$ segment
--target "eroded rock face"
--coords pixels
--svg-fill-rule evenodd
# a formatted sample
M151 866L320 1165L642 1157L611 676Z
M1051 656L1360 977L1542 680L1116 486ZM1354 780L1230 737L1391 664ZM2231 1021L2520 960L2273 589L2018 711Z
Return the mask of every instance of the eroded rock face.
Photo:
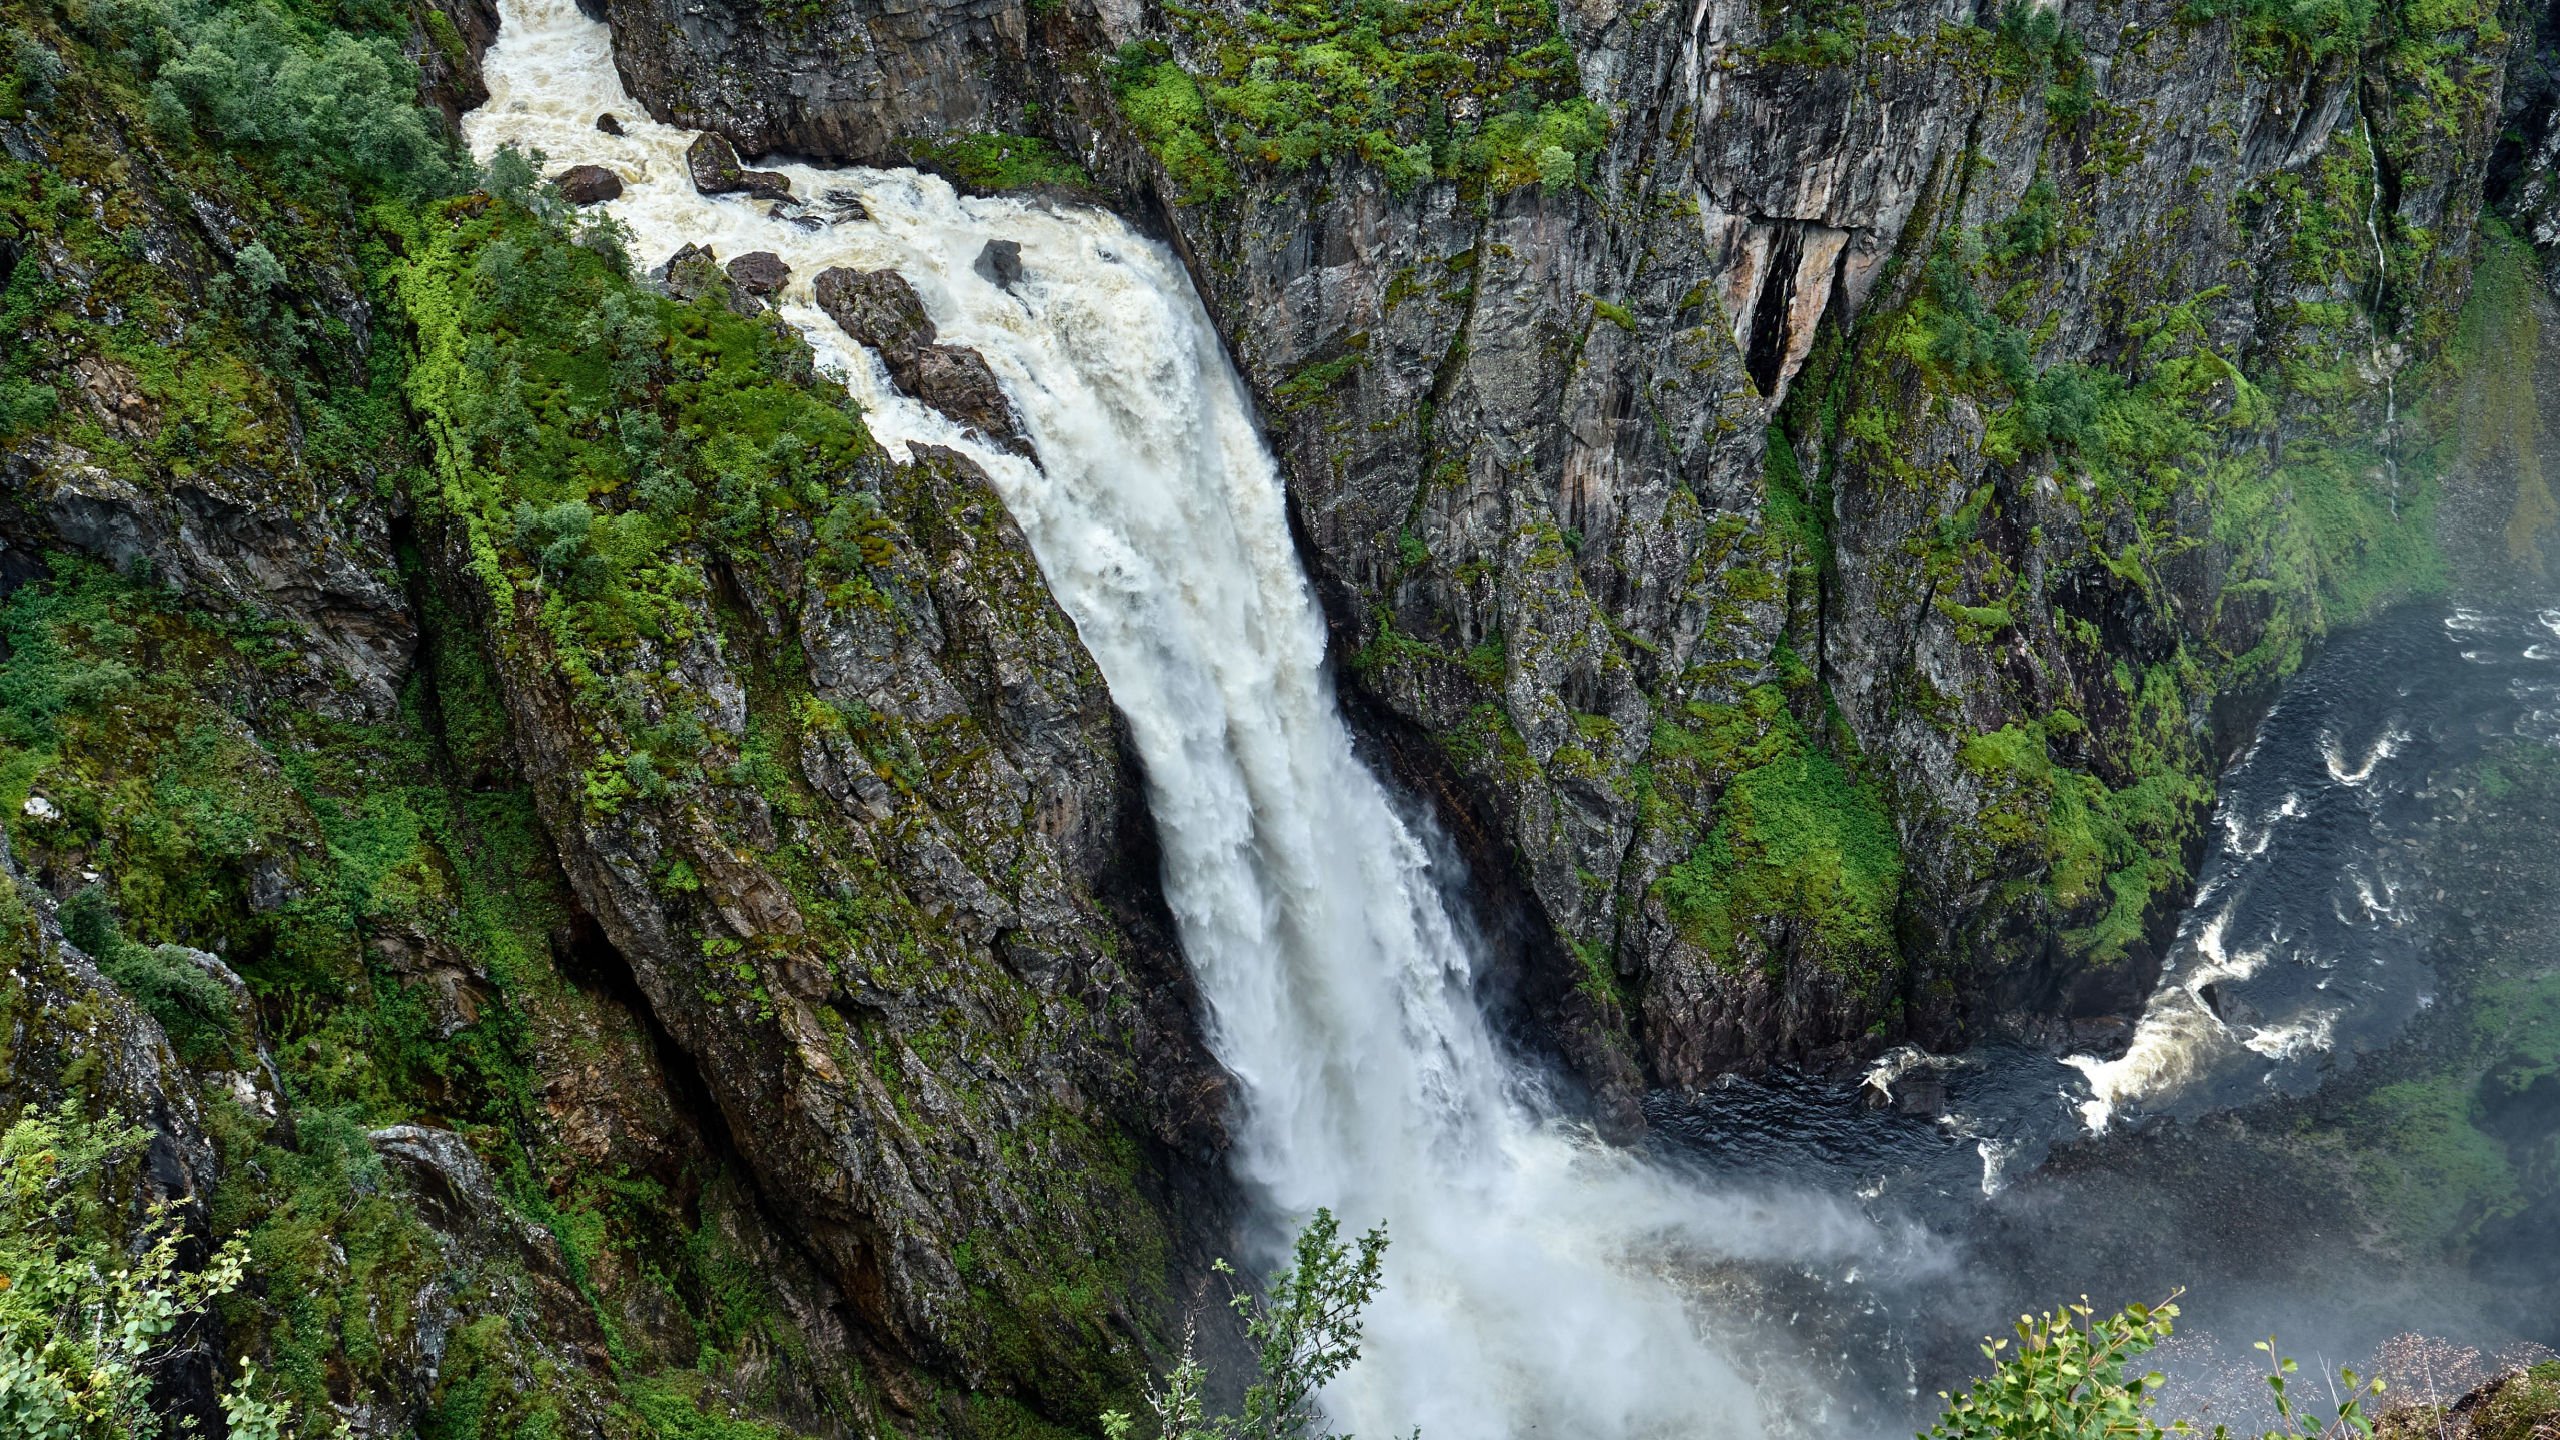
M746 1165L874 1340L941 1376L1035 1398L1054 1414L1078 1413L1098 1366L1135 1370L1140 1354L1118 1338L1153 1322L1129 1311L1100 1331L1059 1311L1044 1289L1063 1266L1104 1277L1095 1304L1133 1306L1168 1232L1148 1168L1106 1159L1131 1144L1204 1158L1217 1146L1223 1093L1191 1027L1189 988L1154 891L1147 815L1100 678L1046 592L1027 546L983 475L959 455L921 447L913 464L830 478L876 498L859 591L843 587L808 523L785 519L754 566L722 569L726 601L698 595L691 640L633 657L660 714L729 749L775 721L750 680L783 656L810 684L784 771L751 785L723 762L703 765L709 786L680 804L635 795L604 813L590 803L587 775L624 742L593 692L571 688L533 614L487 613L507 712L571 884L725 1120ZM468 555L448 548L433 563L459 593L469 594Z
M782 12L732 0L685 7L650 0L601 0L596 7L615 29L615 59L632 94L663 122L721 131L751 155L783 150L836 158L903 164L902 139L958 129L1022 130L1020 123L982 123L990 116L1019 118L1019 75L1031 26L1021 0L931 0L908 6L844 0Z

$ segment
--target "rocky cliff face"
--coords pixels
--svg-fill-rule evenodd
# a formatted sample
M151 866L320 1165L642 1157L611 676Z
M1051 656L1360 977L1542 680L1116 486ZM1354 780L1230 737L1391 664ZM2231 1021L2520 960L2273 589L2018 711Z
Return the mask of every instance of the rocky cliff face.
M153 1137L136 1173L110 1177L101 1239L124 1240L169 1200L195 1245L240 1233L255 1263L160 1381L171 1405L218 1426L214 1397L246 1356L307 1415L339 1414L364 1436L679 1435L742 1413L814 1433L1003 1433L1090 1420L1143 1375L1221 1223L1222 1084L1199 1041L1136 777L1102 684L987 480L956 454L892 465L799 342L752 303L652 292L557 204L501 177L466 195L426 110L473 104L494 13L468 4L408 18L365 44L145 7L31 14L0 114L0 282L11 339L0 369L0 800L6 807L0 1103L142 1122ZM295 149L305 103L384 152ZM87 915L88 954L53 916Z
M1693 1085L1732 1065L1839 1057L1898 1033L1939 1041L1988 1023L2100 1043L2147 987L2211 783L2267 684L2331 623L2436 580L2428 528L2441 445L2422 400L2462 303L2513 21L2492 4L2317 21L2252 6L1707 3L1683 9L1582 4L1545 17L1448 4L1270 19L1222 6L1145 20L1072 6L998 22L992 98L929 122L843 94L776 129L778 80L737 64L715 92L656 58L646 14L616 23L624 75L651 106L788 149L880 160L916 149L874 134L1041 127L1183 248L1263 405L1346 669L1412 782L1432 790L1530 913L1532 995L1595 1074ZM805 14L802 32L844 38L879 23L862 3ZM1605 140L1559 122L1576 88L1606 116ZM1562 44L1574 65L1561 79L1531 64Z

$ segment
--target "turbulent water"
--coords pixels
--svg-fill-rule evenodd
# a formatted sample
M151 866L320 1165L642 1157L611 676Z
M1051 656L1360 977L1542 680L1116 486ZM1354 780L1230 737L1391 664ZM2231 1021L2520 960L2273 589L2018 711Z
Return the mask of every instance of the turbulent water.
M2358 1361L2400 1331L2433 1331L2492 1349L2518 1341L2560 1346L2560 1273L2537 1215L2560 1214L2560 1199L2525 1166L2525 1212L2478 1221L2465 1255L2395 1254L2341 1196L2335 1165L2354 1162L2368 1110L2353 1098L2427 1065L2425 1020L2479 966L2560 967L2560 816L2521 812L2495 797L2495 757L2560 745L2560 608L2413 606L2334 639L2288 687L2225 777L2194 896L2128 1047L2113 1059L1997 1042L1949 1056L1897 1051L1863 1081L1784 1073L1653 1106L1659 1146L1715 1183L1762 1175L1831 1190L1945 1236L1954 1258L1928 1285L1812 1274L1782 1321L1837 1358L1828 1383L1873 1431L1918 1420L1928 1395L1974 1368L1974 1339L2002 1317L2085 1293L2110 1306L2184 1287L2202 1369L2247 1360L2248 1343L2275 1331L2303 1356ZM2464 1177L2427 1171L2423 1184L2451 1191ZM2342 1110L2316 1104L2343 1090Z
M1320 1206L1391 1231L1386 1291L1370 1311L1364 1360L1325 1398L1340 1425L1382 1435L1412 1428L1450 1439L1755 1435L1762 1427L1749 1389L1703 1340L1672 1270L1685 1261L1853 1249L1867 1233L1838 1206L1773 1206L1708 1197L1554 1119L1533 1081L1500 1053L1473 996L1470 947L1443 901L1424 848L1355 754L1323 665L1324 629L1289 538L1275 465L1186 275L1169 253L1099 210L957 196L945 182L908 171L785 169L809 210L696 194L682 158L691 134L650 122L618 85L606 30L563 0L511 0L485 67L492 98L465 126L479 156L505 144L616 169L627 189L611 206L643 264L697 242L725 257L769 249L794 267L780 307L868 407L871 430L894 450L924 441L968 452L1000 489L1135 733L1165 854L1164 886L1208 1008L1209 1041L1241 1091L1235 1167L1279 1230ZM895 268L915 286L946 342L977 349L1004 384L1035 444L1037 465L987 444L892 390L880 365L814 308L809 284L825 267ZM972 269L983 244L997 237L1019 242L1025 278L1002 289ZM626 127L618 138L594 128L608 110Z

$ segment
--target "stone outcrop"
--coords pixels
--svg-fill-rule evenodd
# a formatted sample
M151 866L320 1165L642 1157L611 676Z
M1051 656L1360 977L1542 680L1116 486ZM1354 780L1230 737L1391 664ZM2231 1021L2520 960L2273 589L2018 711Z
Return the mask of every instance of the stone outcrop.
M787 284L791 273L789 266L772 251L757 251L741 255L728 262L726 270L731 280L746 294L768 300Z
M938 332L911 285L894 271L858 272L831 267L812 282L818 304L849 336L880 354L898 388L998 444L1027 457L1034 453L1015 411L983 357L972 349L934 343ZM1019 278L1018 246L1010 270Z
M904 356L935 342L938 332L911 284L894 270L861 272L832 267L820 273L812 283L816 302L853 340L886 356Z
M1024 273L1019 242L998 239L988 241L972 264L976 274L1007 290L1022 279Z
M883 163L908 163L901 143L909 137L969 129L1019 131L1023 67L1034 24L1021 0L932 0L908 7L836 0L806 10L772 10L727 1L690 7L640 0L599 0L594 6L615 30L615 58L629 91L663 122L721 131L751 155L784 150ZM1136 7L1111 0L1134 16Z

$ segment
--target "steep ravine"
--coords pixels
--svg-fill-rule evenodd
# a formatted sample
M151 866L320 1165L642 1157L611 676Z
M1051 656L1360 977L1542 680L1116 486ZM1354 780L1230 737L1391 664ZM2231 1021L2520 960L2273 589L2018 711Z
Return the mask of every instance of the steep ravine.
M1297 684L1338 688L1358 759L1323 702L1306 725L1368 855L1392 855L1427 942L1403 950L1471 1087L1448 1111L1334 1106L1338 1127L1425 1112L1441 1137L1557 1164L1432 1230L1400 1208L1471 1169L1373 1133L1324 1167L1239 1125L1146 760L1111 667L1027 532L1014 455L904 403L796 289L777 296L726 231L672 267L521 170L465 168L442 127L481 103L496 7L48 0L11 11L0 56L0 918L0 1102L144 1124L71 1237L115 1253L169 1200L193 1262L238 1233L253 1263L157 1373L158 1400L211 1426L243 1360L306 1414L422 1439L1085 1434L1218 1305L1210 1256L1265 1257L1261 1219L1324 1202L1397 1214L1399 1262L1487 1332L1460 1352L1508 1382L1557 1330L1601 1348L1582 1389L1404 1390L1453 1313L1400 1297L1381 1314L1376 1413L1463 1434L1490 1412L1573 1414L1585 1432L1743 1406L1647 1276L1599 1265L1652 1217L1659 1259L1787 1424L1830 1417L1769 1312L1869 1265L1865 1218L1702 1199L1583 1135L1518 1054L1561 1057L1610 1138L1713 1098L1734 1070L1819 1091L1897 1042L1996 1041L2041 1066L2122 1046L2189 895L2217 774L2323 635L2404 595L2533 574L2550 545L2539 414L2550 219L2549 16L2512 7L2383 3L2351 31L2198 3L1315 6L1295 13L991 0L900 8L599 0L624 82L652 115L778 157L925 166L1036 228L1134 224L1179 257L1242 385L1228 428L1266 439L1294 551L1327 632L1299 636ZM1036 374L907 353L992 417ZM2519 1070L2485 1050L2427 1082L2430 1105ZM2391 1206L2473 1205L2477 1186L2391 1179ZM2440 1153L2394 1130L2384 1177L2432 1175ZM1486 1279L1471 1246L1573 1262ZM2156 1135L2078 1161L2140 1170ZM1863 1334L1825 1311L1809 1345Z
M1002 183L976 156L990 131L1043 134L1182 248L1270 425L1349 685L1440 752L1407 765L1408 782L1498 826L1508 879L1568 961L1544 1024L1603 1086L1701 1083L1724 1069L2002 1029L2104 1041L2145 992L2199 842L2211 782L2275 679L2336 620L2441 580L2426 532L2449 430L2426 404L2464 297L2511 28L2498 7L2383 8L2356 34L2169 4L1569 7L1555 21L1573 73L1525 65L1541 17L1445 4L1270 24L1237 9L928 7L887 23L853 3L771 14L610 4L625 81L651 109L779 150L866 161L914 157ZM1577 87L1608 119L1599 144L1557 128L1565 184L1482 158L1504 105L1546 119ZM1401 26L1388 50L1463 61L1436 92L1364 46L1362 26ZM970 82L929 98L878 77L966 55ZM1433 157L1418 186L1376 159L1389 139ZM1327 44L1369 89L1317 74Z

